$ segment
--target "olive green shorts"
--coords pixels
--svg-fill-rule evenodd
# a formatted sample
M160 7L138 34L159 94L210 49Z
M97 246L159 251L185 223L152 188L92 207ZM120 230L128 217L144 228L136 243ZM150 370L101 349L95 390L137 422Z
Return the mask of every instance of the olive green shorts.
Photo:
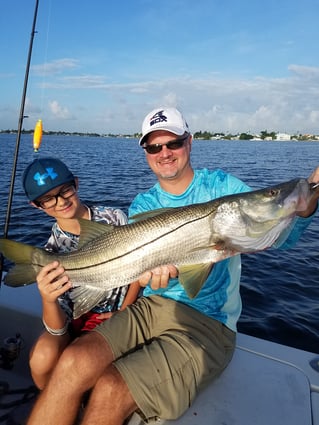
M113 351L115 359L114 364L127 384L131 394L145 419L158 417L164 419L175 419L182 415L192 403L197 393L222 372L231 359L235 345L235 333L218 321L214 320L183 304L160 296L142 297L134 304L117 314L94 329L104 336Z

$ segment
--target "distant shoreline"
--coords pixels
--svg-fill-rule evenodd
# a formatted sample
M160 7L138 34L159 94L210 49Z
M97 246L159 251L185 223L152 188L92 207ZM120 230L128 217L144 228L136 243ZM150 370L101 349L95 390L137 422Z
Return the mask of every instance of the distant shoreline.
M245 140L266 142L269 141L319 141L319 135L302 134L296 135L291 135L284 133L267 132L265 131L261 132L260 135L255 134L243 133L233 135L231 134L204 132L200 131L194 133L193 136L195 140ZM76 132L54 131L43 131L43 135L87 137L114 138L129 138L138 139L141 137L141 133L129 134L108 134L90 133ZM17 134L18 130L0 130L0 134ZM24 130L20 133L33 135L34 130Z

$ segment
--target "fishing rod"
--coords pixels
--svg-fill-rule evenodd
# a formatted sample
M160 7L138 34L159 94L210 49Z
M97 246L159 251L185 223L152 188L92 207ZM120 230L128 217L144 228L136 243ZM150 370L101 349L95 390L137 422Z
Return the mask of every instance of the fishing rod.
M24 112L26 97L31 60L34 37L36 30L35 31L37 17L39 0L35 0L35 6L29 48L25 74L23 90L21 102L16 141L14 157L11 175L11 179L8 198L8 202L6 214L5 218L4 233L4 238L7 238L11 213L13 194L16 172L19 151L23 121L25 117ZM3 268L3 257L0 253L0 285L1 287Z

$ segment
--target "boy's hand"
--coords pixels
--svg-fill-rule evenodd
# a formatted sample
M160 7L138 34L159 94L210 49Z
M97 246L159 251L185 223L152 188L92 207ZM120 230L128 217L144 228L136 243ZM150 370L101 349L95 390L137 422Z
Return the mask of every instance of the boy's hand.
M40 294L43 300L47 302L56 302L57 298L71 288L73 286L69 280L68 276L64 274L64 267L60 266L58 260L48 264L41 269L36 278Z

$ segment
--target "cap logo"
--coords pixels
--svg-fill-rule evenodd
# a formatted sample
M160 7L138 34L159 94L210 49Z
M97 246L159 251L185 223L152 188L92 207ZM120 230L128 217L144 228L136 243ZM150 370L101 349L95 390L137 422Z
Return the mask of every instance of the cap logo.
M54 170L53 168L49 167L47 168L46 169L47 173L41 174L38 171L33 177L33 178L37 183L38 186L42 186L46 184L46 180L49 176L53 181L57 176L58 178L58 175Z
M164 110L162 110L154 114L150 120L150 126L154 126L152 125L162 122L167 122L167 116L166 116L163 114Z

